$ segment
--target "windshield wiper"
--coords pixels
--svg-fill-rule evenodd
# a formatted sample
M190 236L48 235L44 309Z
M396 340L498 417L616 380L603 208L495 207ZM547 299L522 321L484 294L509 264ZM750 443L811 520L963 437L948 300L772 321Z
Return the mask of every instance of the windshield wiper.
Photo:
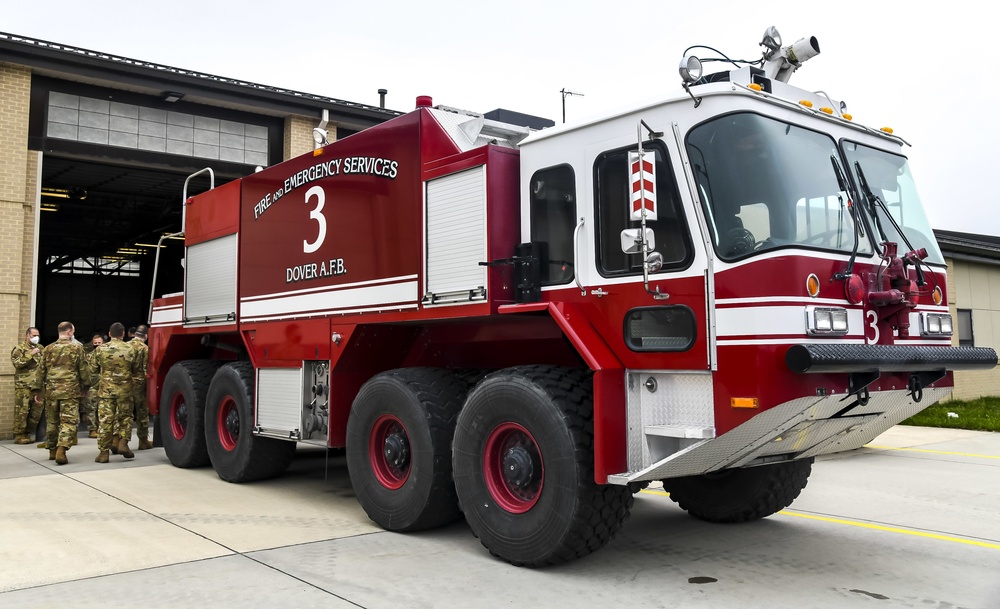
M869 205L869 214L872 218L876 229L877 229L882 241L887 241L888 238L882 226L876 203L877 202L885 209L884 205L879 197L873 193L866 178L864 171L861 167L860 162L856 161L855 166L861 188ZM887 215L891 216L886 208Z
M842 272L838 272L833 275L834 279L839 280L847 280L853 273L853 268L859 248L861 232L861 227L860 218L855 209L853 201L855 197L852 191L836 155L831 154L830 158L837 178L839 190L848 194L848 206L854 227L854 242L853 247L847 268ZM838 192L838 198L843 208L843 197Z
M895 220L882 199L872 191L859 161L855 161L855 168L859 179L859 183L869 204L871 216L881 236L883 242L888 242L888 238L881 224L879 212L880 208L908 249L907 252L914 252L914 248L900 226ZM914 265L917 277L917 285L923 287L926 283L918 258Z

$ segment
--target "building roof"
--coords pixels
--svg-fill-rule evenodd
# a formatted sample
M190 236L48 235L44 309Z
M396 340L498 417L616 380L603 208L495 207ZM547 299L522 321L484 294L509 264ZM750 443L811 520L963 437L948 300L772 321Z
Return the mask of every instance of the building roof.
M182 93L185 101L275 116L297 115L319 117L324 109L329 110L330 120L340 125L358 130L383 122L401 113L383 108L313 94L138 60L107 53L0 32L0 61L26 66L37 74L163 97L168 92Z
M1000 236L978 234L934 229L934 233L943 254L947 257L978 260L996 264L1000 264Z

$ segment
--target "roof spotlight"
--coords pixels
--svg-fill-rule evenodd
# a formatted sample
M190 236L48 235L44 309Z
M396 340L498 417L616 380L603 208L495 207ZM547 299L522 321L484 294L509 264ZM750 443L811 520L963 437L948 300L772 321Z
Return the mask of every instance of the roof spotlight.
M766 29L763 39L758 45L766 47L765 48L764 56L765 60L769 59L781 48L781 37L776 27L771 26Z
M328 138L328 132L324 129L318 128L314 128L312 132L315 145L316 148L327 145L329 143Z
M695 56L687 55L682 58L679 67L679 72L682 79L685 83L691 84L697 81L701 78L703 69L701 60Z

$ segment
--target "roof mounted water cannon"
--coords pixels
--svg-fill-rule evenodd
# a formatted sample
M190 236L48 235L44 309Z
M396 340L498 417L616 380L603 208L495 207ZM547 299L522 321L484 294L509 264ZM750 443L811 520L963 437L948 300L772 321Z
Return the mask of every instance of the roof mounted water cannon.
M819 43L815 37L803 38L788 46L782 48L780 35L775 27L771 26L766 30L763 40L759 44L765 47L763 68L766 77L787 83L792 73L801 66L804 62L820 53Z
M696 107L700 106L701 98L696 96L689 87L716 82L737 82L730 79L741 70L748 73L735 77L739 80L756 79L755 83L760 84L765 81L775 81L787 83L792 73L805 61L819 54L819 44L815 37L801 39L791 45L783 47L780 32L773 26L767 28L759 45L765 48L761 58L755 60L733 59L713 47L704 45L692 45L685 50L679 66L679 72L684 90L693 98ZM706 62L720 62L730 64L736 68L705 75L704 66ZM695 49L703 49L716 56L699 57L690 53ZM770 85L763 85L763 90L770 93ZM750 68L749 72L744 68Z

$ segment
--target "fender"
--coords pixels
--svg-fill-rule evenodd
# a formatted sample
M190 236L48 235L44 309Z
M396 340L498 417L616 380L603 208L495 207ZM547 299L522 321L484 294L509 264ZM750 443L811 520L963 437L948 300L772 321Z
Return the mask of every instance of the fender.
M606 484L608 476L627 469L626 429L625 372L623 365L587 318L579 304L562 302L556 303L542 302L499 306L500 314L525 313L547 311L587 365L594 373L594 400L593 415L594 437L594 479L597 484Z

